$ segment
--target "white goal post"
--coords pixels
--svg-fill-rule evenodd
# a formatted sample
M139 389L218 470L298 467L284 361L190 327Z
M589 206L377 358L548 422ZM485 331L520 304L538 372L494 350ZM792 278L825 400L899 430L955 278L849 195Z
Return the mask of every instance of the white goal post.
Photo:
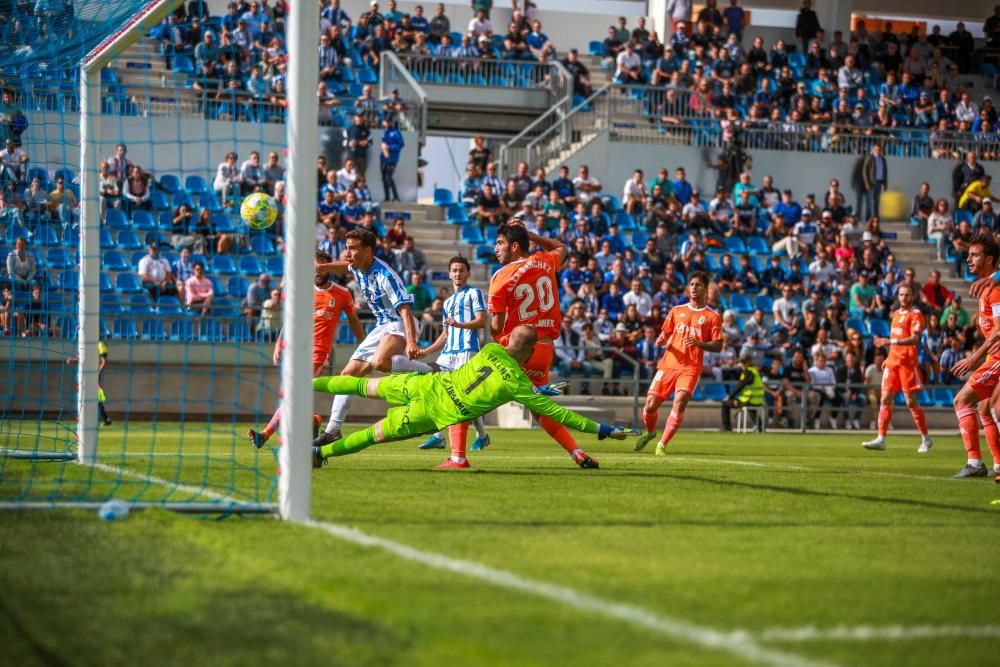
M297 521L309 520L311 495L312 349L313 232L315 217L315 172L313 167L318 143L318 106L315 92L318 84L318 62L316 55L319 33L318 5L313 2L292 2L287 19L288 80L288 111L286 128L288 205L285 214L285 297L283 311L285 349L281 370L282 417L280 427L281 445L279 453L279 510L281 518ZM179 7L185 0L159 0L149 3L93 49L81 63L80 103L81 183L78 368L78 430L77 461L92 466L98 459L98 356L101 254L100 249L99 171L101 160L101 70Z

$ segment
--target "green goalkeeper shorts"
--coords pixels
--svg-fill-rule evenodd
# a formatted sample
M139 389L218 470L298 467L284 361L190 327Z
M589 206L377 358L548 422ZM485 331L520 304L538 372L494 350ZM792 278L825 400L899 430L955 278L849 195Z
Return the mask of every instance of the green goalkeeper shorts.
M382 428L383 434L388 440L399 440L435 432L438 430L428 413L422 397L427 394L421 391L421 381L428 379L419 373L392 374L380 379L378 391L379 397L388 402L398 404L398 407L391 408L384 419Z

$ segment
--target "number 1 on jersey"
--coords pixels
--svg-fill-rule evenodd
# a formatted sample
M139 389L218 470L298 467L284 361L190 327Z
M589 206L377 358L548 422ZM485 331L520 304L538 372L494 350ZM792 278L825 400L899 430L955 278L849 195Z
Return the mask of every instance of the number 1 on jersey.
M469 386L465 388L464 392L467 396L493 373L494 369L488 366L482 366L477 370L478 376Z

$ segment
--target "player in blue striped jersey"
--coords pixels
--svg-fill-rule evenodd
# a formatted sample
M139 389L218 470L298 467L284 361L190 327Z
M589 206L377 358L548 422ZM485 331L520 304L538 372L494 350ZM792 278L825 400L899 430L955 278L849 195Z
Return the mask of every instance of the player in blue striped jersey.
M454 370L463 365L480 350L479 330L484 329L487 323L487 305L481 289L468 286L471 268L468 260L460 255L449 259L449 275L452 281L454 293L444 301L443 331L431 345L419 351L418 358L423 358L436 352L441 351L436 363L444 371ZM472 445L471 450L480 450L489 445L489 438L481 416L472 421L478 436ZM439 431L421 445L420 449L444 449L444 431Z
M357 282L363 296L376 320L376 325L358 346L340 374L361 378L376 370L383 372L432 372L434 368L423 362L417 361L419 325L412 312L413 297L408 294L401 277L385 263L374 256L377 238L368 230L356 229L346 235L345 259L318 266L316 270L343 274L350 273ZM324 432L319 434L313 443L315 447L341 439L341 428L351 401L351 397L338 395L333 402L330 418Z

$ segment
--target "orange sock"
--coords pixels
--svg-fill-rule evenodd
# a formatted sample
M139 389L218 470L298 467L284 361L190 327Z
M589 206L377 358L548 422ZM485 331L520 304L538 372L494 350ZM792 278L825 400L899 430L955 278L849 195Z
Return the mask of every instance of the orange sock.
M451 425L448 429L452 455L453 458L466 459L466 449L467 437L469 426L469 422L463 422L463 423Z
M918 405L917 407L910 409L915 425L922 436L926 436L928 432L925 413L922 407Z
M545 416L537 416L539 424L547 434L548 434L565 450L571 455L576 451L579 447L567 428L561 424Z
M658 415L656 411L652 412L647 412L643 411L643 419L646 429L647 433L653 433L656 429L658 419Z
M892 406L890 402L885 402L880 407L878 414L878 420L877 424L878 428L878 433L880 437L885 437L891 424L892 410Z
M664 431L659 444L666 446L674 436L683 422L684 414L672 411L667 419Z
M1000 462L1000 430L990 414L985 415L980 414L980 420L983 426L984 434L992 456L994 463Z
M956 415L958 419L961 435L967 451L968 459L973 460L982 460L981 451L979 441L978 428L979 424L976 417L976 411L974 407L960 406L956 406Z

